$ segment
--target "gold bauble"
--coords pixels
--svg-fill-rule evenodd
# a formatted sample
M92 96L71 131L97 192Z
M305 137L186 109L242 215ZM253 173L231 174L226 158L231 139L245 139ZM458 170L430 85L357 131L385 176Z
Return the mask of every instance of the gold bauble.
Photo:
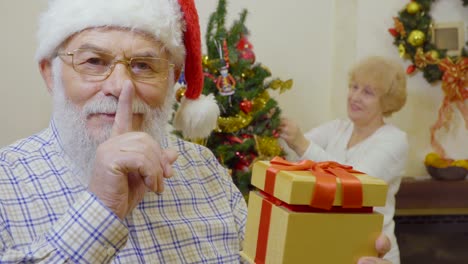
M175 96L178 103L179 101L179 104L182 98L185 94L186 88L185 86L180 86L182 87L178 88L175 94Z
M439 52L436 50L433 50L429 51L429 54L430 58L434 59L435 60L439 59L440 57Z
M404 45L405 44L399 44L398 48L400 57L403 58L405 57L406 53L406 49Z
M421 5L419 3L415 2L412 2L408 4L407 3L406 10L409 14L414 14L418 13L421 9Z
M419 30L413 30L409 35L407 40L411 45L415 47L420 46L424 43L426 38L425 33Z
M245 70L242 74L241 73L242 78L250 78L254 77L254 71L250 69Z
M202 58L202 62L203 66L206 66L204 67L208 66L209 62L209 57L206 55L205 54Z

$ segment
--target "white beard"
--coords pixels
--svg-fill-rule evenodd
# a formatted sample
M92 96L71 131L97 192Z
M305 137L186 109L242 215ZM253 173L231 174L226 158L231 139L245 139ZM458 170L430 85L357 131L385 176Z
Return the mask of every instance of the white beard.
M57 57L52 63L53 79L54 83L53 90L53 115L56 128L62 143L62 147L69 158L74 164L81 171L82 175L75 175L83 185L88 186L89 181L92 174L97 147L111 136L112 125L105 125L96 133L91 133L86 125L87 118L90 114L100 112L111 112L115 113L117 109L118 99L112 96L106 96L101 93L97 94L87 102L81 109L72 103L65 95L63 83L61 77L62 61ZM172 113L172 106L174 102L174 92L172 88L174 81L172 70L168 79L168 92L163 105L155 109L152 108L138 98L134 99L133 104L133 113L143 113L143 119L141 131L148 133L156 141L161 144L161 141L165 134L169 118Z

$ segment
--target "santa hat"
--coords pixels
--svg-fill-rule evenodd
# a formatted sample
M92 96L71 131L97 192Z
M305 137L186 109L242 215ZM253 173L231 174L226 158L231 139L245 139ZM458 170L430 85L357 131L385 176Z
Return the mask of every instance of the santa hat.
M56 51L64 41L74 34L88 28L107 26L113 26L139 30L152 35L163 44L166 49L171 55L172 61L177 65L185 65L185 76L187 84L187 90L174 119L174 127L182 132L185 137L190 139L205 138L215 128L219 114L219 108L212 94L207 96L202 95L203 83L203 76L199 20L194 0L77 0L73 1L67 0L49 0L49 7L42 15L39 22L38 39L39 44L36 54L36 60L51 59L56 55Z

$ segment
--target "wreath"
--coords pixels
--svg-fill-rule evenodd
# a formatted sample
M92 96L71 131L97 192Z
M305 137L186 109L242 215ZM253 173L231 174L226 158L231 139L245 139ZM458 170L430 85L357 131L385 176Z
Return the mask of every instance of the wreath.
M443 74L443 70L439 68L439 63L446 57L446 50L437 48L431 41L433 22L430 12L432 3L437 0L414 0L407 4L406 7L399 12L398 17L394 17L394 27L388 30L390 34L394 37L394 45L396 45L402 58L410 59L413 63L407 69L407 74L413 74L417 68L422 71L425 79L430 83L442 80ZM468 56L468 49L463 48L460 57L450 57L451 62L457 62ZM462 0L463 7L468 5L468 0Z
M468 108L464 102L468 97L468 41L460 52L460 56L447 56L447 51L437 47L431 42L432 34L433 21L430 14L431 6L437 0L412 0L398 13L398 17L394 17L394 28L387 29L394 39L394 45L398 47L400 57L411 60L412 64L407 67L406 71L409 76L417 70L422 71L425 79L430 83L441 81L442 83L441 87L444 93L444 99L438 111L438 118L434 124L430 127L431 137L431 145L435 152L429 154L434 154L439 157L437 167L450 166L452 160L446 156L445 150L438 141L435 135L436 131L443 127L448 128L451 120L453 112L452 105L455 105L459 110L465 122L466 129L468 129ZM462 0L462 5L466 7L468 4L468 0ZM464 167L468 168L468 160L464 160ZM426 166L428 162L428 155L426 158Z

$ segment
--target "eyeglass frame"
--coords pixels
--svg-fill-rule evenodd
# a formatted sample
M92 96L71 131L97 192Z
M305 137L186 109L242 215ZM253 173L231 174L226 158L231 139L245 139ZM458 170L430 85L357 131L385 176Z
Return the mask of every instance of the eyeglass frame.
M166 59L162 58L150 57L133 57L121 59L114 59L117 57L112 54L104 52L97 51L92 49L83 49L79 48L71 51L62 52L58 51L56 55L63 60L62 56L71 56L72 59L71 64L75 72L86 75L93 76L106 76L101 80L95 80L98 81L103 81L107 79L112 73L115 67L118 63L122 63L130 74L133 80L140 82L145 82L141 79L135 78L136 75L134 73L130 68L132 60L139 59L156 59L168 62L168 70L167 75L163 78L157 81L162 81L166 80L169 76L169 69L175 67L175 64ZM75 66L74 60L74 56L77 51L90 51L103 54L109 55L114 58L111 63L107 68L106 74L98 74L84 73L77 70Z

